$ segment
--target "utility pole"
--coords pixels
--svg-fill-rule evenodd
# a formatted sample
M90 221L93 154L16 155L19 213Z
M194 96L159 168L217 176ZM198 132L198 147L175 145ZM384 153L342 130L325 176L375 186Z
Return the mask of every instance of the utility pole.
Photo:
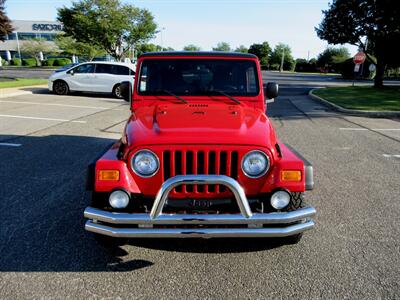
M282 49L282 55L280 68L280 72L284 71L283 70L283 68L285 53L285 49Z
M17 49L19 57L19 59L21 59L20 44L19 43L18 32L16 32L16 37L17 45Z
M310 60L310 51L308 49L308 55L307 62L311 61Z

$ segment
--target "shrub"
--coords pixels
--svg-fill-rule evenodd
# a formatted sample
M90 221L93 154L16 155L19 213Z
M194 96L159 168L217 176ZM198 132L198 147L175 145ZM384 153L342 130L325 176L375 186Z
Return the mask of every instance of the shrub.
M312 60L308 61L305 59L297 59L296 62L295 72L318 72L316 61L315 59L310 59Z
M25 66L31 67L33 66L37 66L37 63L35 58L27 58L22 60L22 65Z
M42 62L43 67L44 66L53 66L56 59L57 58L50 58L45 60Z
M350 79L354 78L354 68L355 66L352 58L349 59L340 64L340 72L343 78ZM370 74L369 67L372 64L367 60L366 60L363 67L362 68L362 75L361 72L361 68L360 71L357 75L358 78L369 78Z
M0 58L2 63L2 66L4 66L8 64L7 61L2 58Z
M57 60L56 58L53 64L53 66L63 66L69 64L73 63L72 62L72 60L68 58L58 58Z
M22 63L21 59L17 58L13 58L10 62L11 65L16 66L21 66L22 64Z

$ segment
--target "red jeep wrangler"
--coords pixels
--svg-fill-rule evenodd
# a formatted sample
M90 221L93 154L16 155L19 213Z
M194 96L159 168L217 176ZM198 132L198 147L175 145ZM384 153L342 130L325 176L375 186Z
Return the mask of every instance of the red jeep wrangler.
M94 163L89 166L88 186L92 191L92 204L84 210L84 216L89 219L85 226L86 230L102 235L118 238L136 238L284 237L287 242L294 243L299 241L303 232L314 227L311 217L316 214L313 207L303 205L303 192L313 189L313 168L305 159L291 148L278 140L271 123L266 115L266 100L277 97L279 85L269 82L264 90L259 62L256 56L249 54L214 52L162 52L144 54L139 58L134 88L126 81L120 87L126 101L130 101L132 114L126 124L122 138Z

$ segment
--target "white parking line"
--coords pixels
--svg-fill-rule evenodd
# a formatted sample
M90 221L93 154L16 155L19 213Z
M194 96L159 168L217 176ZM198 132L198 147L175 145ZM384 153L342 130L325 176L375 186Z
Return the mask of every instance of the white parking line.
M72 105L64 104L46 103L35 102L19 101L8 101L0 100L0 103L5 103L24 104L36 105L51 106L68 107L75 108L79 108L96 109L103 110L112 109L110 108L102 107L88 106Z
M396 158L400 158L400 155L398 154L390 155L392 154L383 154L383 157L388 158L395 157Z
M8 143L1 143L0 141L0 146L14 147L18 147L22 146L22 144Z
M339 128L340 130L357 131L400 131L400 128L372 128L370 129L366 128L362 128L356 127L358 128Z
M26 116L7 115L0 114L0 117L9 118L17 118L24 119L41 120L49 121L64 122L82 123L86 123L86 121L80 121L63 119L47 118L34 117Z

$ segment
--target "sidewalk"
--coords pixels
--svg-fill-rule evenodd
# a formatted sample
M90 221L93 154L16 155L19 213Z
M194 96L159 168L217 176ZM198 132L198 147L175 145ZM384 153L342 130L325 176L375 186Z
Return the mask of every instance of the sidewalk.
M27 86L11 88L6 88L0 89L0 98L5 98L23 95L31 94L41 90L47 89L48 88L47 85L36 85L34 86Z

